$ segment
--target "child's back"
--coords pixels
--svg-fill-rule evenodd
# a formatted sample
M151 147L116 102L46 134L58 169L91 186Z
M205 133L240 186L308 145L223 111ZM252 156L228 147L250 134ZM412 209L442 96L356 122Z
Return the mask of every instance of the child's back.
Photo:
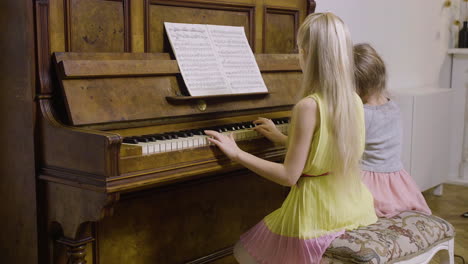
M364 103L366 134L366 143L362 161L363 181L372 193L374 197L374 206L378 217L391 217L403 211L415 210L428 214L431 213L421 193L413 179L404 169L401 161L402 139L401 117L399 107L392 101L385 96L386 71L383 61L372 47L367 44L359 44L354 47L355 67L355 74L357 89Z
M366 128L366 146L364 152L362 163L363 170L378 172L393 172L403 169L400 154L402 150L401 140L402 138L401 120L399 107L391 100L381 105L364 105Z

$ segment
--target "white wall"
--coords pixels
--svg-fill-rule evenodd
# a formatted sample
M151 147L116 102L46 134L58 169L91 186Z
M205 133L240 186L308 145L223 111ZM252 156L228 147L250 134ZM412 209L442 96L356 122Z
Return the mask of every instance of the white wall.
M385 60L389 73L389 79L388 88L393 89L402 89L420 87L450 87L450 58L447 54L447 50L452 44L451 31L454 19L458 17L459 11L456 6L459 0L451 1L456 5L449 8L443 8L444 0L339 0L317 0L317 12L331 11L341 17L349 27L355 43L366 42L372 44Z

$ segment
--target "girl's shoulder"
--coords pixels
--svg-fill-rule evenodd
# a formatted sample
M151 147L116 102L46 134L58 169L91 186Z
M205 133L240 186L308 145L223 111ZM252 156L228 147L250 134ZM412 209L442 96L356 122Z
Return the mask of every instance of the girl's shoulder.
M314 111L317 109L319 102L320 99L319 99L315 96L310 95L300 100L294 107L295 110L300 111Z
M326 103L324 98L323 95L317 92L316 93L310 94L307 96L301 99L299 102L303 102L301 101L312 103L312 101L314 101L316 105L320 105Z
M381 112L399 112L400 110L400 109L397 103L391 99L389 97L388 100L386 103L379 105L370 105L364 104L364 108L368 111L377 110Z

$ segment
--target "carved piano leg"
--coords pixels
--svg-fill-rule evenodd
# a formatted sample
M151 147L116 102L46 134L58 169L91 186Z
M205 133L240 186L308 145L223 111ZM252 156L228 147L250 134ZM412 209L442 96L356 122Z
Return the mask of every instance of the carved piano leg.
M55 242L54 250L60 251L61 247L67 249L67 260L66 264L84 264L86 255L94 252L86 252L86 246L95 240L92 235L91 228L92 222L96 222L100 220L104 217L112 214L113 206L119 199L119 194L108 194L91 190L81 189L74 187L57 183L52 183L48 182L47 187L48 213L49 223L57 222L60 226L60 230L52 231L52 237ZM55 264L62 264L64 255L54 251L54 255L58 255L60 257L54 257Z
M90 237L80 240L73 240L63 237L59 239L58 238L57 243L61 244L67 247L68 262L72 264L85 264L87 263L85 259L86 255L86 247L87 243L94 241L94 238Z

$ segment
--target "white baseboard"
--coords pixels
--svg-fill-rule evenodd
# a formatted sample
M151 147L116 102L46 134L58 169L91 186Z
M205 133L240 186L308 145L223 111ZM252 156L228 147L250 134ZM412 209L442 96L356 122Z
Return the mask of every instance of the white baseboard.
M463 161L460 165L460 167L459 174L460 172L460 177L454 178L452 179L464 182L468 182L468 163L467 161Z
M468 180L463 179L459 179L459 178L457 179L449 179L444 183L451 184L464 186L468 186Z

